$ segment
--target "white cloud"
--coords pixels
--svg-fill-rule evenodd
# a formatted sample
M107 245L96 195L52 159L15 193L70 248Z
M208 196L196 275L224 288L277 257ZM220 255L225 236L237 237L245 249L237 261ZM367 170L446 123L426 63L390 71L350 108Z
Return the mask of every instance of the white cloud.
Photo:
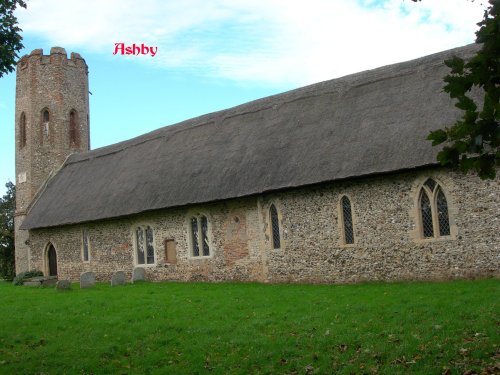
M19 15L24 31L47 39L52 45L60 45L77 50L111 54L115 42L144 43L158 46L158 56L141 58L141 62L179 69L188 69L200 74L242 81L305 84L420 56L472 42L483 10L480 4L462 0L423 1L415 4L409 0L311 0L307 2L288 0L221 0L213 1L195 0L173 1L147 0L139 2L135 0L33 0L28 3L28 11L20 10Z

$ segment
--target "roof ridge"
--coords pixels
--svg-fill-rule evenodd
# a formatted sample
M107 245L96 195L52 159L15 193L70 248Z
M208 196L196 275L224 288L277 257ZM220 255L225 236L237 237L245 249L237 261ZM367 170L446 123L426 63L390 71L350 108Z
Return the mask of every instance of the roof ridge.
M179 122L161 127L135 137L81 153L73 154L71 158L67 160L68 164L76 163L117 153L132 147L161 138L166 138L178 133L194 129L210 124L222 123L228 119L251 113L256 113L277 105L282 106L293 102L334 93L342 94L346 88L360 87L364 85L368 85L388 78L405 76L413 72L410 68L416 65L420 65L422 61L435 60L437 66L444 61L437 59L441 56L449 55L456 51L472 51L478 48L477 44L473 43L468 45L439 52L406 61L389 64L379 67L345 75L340 77L318 82L308 85L236 105L231 107L183 120ZM323 91L309 95L299 95L311 92L322 86L337 84ZM260 106L254 109L248 108L269 101L274 102L266 106ZM407 70L402 72L393 68L397 66L405 66ZM154 137L150 135L161 131L163 133ZM287 100L278 100L284 98L288 96L295 96ZM211 120L196 122L196 120L204 120L208 118ZM217 116L225 113L229 114L226 116ZM97 156L91 154L103 152ZM359 84L352 84L359 80ZM175 128L182 127L182 129Z

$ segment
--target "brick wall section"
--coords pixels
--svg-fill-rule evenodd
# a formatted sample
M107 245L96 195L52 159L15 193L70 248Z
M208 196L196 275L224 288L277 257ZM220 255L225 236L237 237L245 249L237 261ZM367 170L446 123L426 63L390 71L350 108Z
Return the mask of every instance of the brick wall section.
M31 268L45 270L45 250L50 240L57 250L60 278L78 279L81 272L90 270L95 271L99 280L109 280L115 270L124 270L130 277L134 264L134 230L137 225L149 224L154 231L156 265L145 267L148 280L215 281L232 280L245 281L278 282L346 283L379 280L439 280L443 279L499 276L500 260L499 234L500 198L498 181L481 181L476 177L447 172L440 169L425 169L417 171L332 183L193 207L158 211L123 219L86 224L90 234L91 260L87 264L82 261L82 225L31 231ZM451 236L445 239L422 240L418 234L416 211L418 191L428 176L442 184L446 194L450 214ZM210 223L211 256L206 258L192 258L189 247L189 218L198 212L206 215ZM343 194L348 194L352 204L355 240L355 245L342 245L339 222L339 200ZM271 203L275 204L279 212L282 242L281 249L271 249L268 209ZM177 264L165 264L163 241L167 238L176 240Z
M34 50L30 55L23 56L17 64L16 81L16 113L15 117L16 135L16 218L15 222L16 232L16 273L25 271L30 267L28 262L29 250L26 241L28 234L18 229L24 218L29 205L48 177L62 165L69 154L89 149L89 127L88 72L86 63L79 54L71 53L69 60L63 48L55 47L50 50L50 55L44 55L41 49ZM78 126L80 134L80 146L71 145L69 141L69 115L71 110L76 110L78 114ZM26 118L26 145L21 148L20 133L20 118L24 111ZM46 108L49 112L49 138L44 137L42 112Z

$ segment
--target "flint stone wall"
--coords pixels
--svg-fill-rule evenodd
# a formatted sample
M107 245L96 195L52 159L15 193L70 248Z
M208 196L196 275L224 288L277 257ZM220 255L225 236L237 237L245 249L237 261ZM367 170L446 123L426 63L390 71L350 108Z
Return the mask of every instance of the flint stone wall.
M46 249L49 242L55 245L57 253L59 277L78 281L81 272L92 270L99 281L109 281L116 270L123 269L130 279L136 266L134 232L139 225L150 225L154 232L155 265L146 265L149 280L214 281L229 280L271 282L345 283L381 280L432 280L500 276L499 245L500 192L498 178L494 181L482 181L474 175L465 176L438 168L427 168L414 171L375 177L361 178L196 206L164 210L116 220L30 231L31 268L44 270ZM430 176L442 185L448 202L451 236L440 239L422 240L417 227L417 205L419 188ZM189 217L197 214L207 215L209 225L210 257L197 259L189 254ZM344 193L351 200L353 216L355 241L354 245L342 245L339 218L339 202ZM271 202L277 206L281 227L281 249L272 249L268 211ZM166 261L164 243L166 239L175 240L177 263L171 265ZM82 231L86 227L90 236L90 262L82 262Z

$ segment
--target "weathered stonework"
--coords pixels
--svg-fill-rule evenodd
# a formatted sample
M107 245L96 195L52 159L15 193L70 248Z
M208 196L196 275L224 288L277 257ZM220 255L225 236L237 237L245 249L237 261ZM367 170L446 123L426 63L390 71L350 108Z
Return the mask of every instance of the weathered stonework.
M39 49L20 59L17 69L16 109L16 272L39 269L45 274L76 281L87 271L99 281L134 279L133 269L145 270L148 280L345 283L382 280L432 280L500 276L499 222L500 200L498 180L484 182L472 175L465 176L437 167L414 168L436 162L420 131L452 121L456 111L450 98L442 95L443 54L328 81L191 120L113 146L67 158L71 153L89 150L89 120L87 64L78 54L72 53L68 60L65 49L54 47L47 57ZM435 238L424 238L419 195L427 179L432 178L444 192L449 220L442 236L437 224L437 208L432 208ZM352 222L354 239L347 241L341 201L344 196L349 200ZM412 104L428 96L433 96L434 110L416 111ZM405 133L404 149L384 141ZM377 137L369 138L377 127L385 127ZM53 185L46 182L61 167ZM154 259L147 255L153 241ZM475 48L465 47L462 53L471 54ZM45 109L51 117L47 125L44 120ZM99 189L112 185L104 195ZM23 223L31 231L19 229Z
M69 60L63 48L53 47L48 55L44 55L41 49L34 50L31 54L22 57L17 64L16 87L16 202L15 225L16 273L31 269L29 262L29 245L27 232L19 229L36 194L42 189L48 178L58 170L68 155L75 152L89 150L89 111L88 88L88 71L86 63L78 53L71 53ZM79 144L70 143L69 124L71 111L76 111ZM46 109L50 115L46 133L42 113ZM25 145L22 140L21 119L23 113L25 117Z
M55 246L57 252L59 276L77 281L81 272L94 271L98 280L108 281L116 270L123 269L130 278L136 263L134 237L134 229L139 225L149 224L154 231L155 265L144 265L150 280L215 281L227 280L273 282L343 283L382 280L440 280L444 279L500 276L498 221L500 217L499 180L483 181L472 175L466 176L438 168L427 168L409 172L337 182L186 208L163 210L121 219L31 231L30 241L31 245L30 264L33 269L46 269L46 249L49 242ZM429 176L434 178L444 189L448 203L451 235L440 239L422 239L418 232L418 190ZM210 257L192 257L189 242L189 219L194 212L203 212L210 222ZM355 243L347 246L342 243L339 222L339 199L347 194L352 203ZM272 202L278 208L282 240L280 249L272 249L270 238L269 207ZM176 243L176 264L167 263L165 258L164 239L174 239ZM91 254L89 263L82 260L82 231L84 227L89 230Z

